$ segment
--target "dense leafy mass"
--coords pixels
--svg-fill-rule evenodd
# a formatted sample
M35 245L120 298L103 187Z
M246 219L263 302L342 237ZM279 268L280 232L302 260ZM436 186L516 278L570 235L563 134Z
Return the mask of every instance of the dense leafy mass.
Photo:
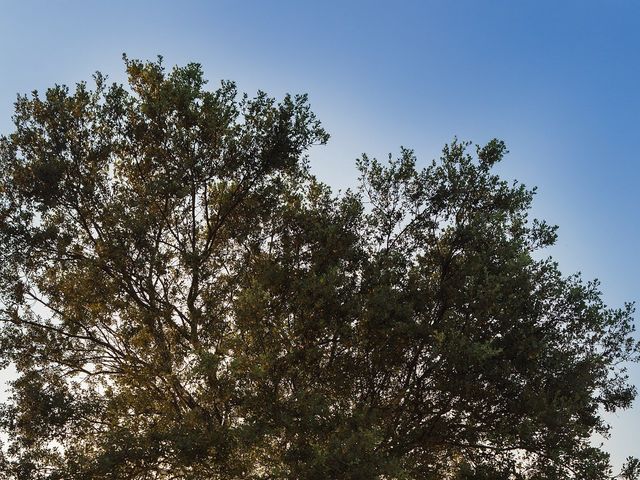
M335 195L309 172L306 150L329 139L303 96L287 96L279 103L262 92L253 98L239 95L232 82L208 91L198 64L166 71L160 62L125 60L129 85L110 84L97 73L94 86L57 87L17 99L14 132L0 140L0 360L19 371L0 414L5 441L0 458L0 479L601 479L610 476L608 456L590 441L594 433L607 433L601 412L628 407L635 394L620 364L635 360L639 349L632 339L632 306L611 310L603 304L597 283L562 275L553 261L535 252L555 242L555 227L526 218L534 192L498 177L493 169L507 151L496 139L481 148L457 141L445 147L441 157L421 170L409 149L384 162L360 158L360 189ZM633 476L638 462L630 462L626 476Z

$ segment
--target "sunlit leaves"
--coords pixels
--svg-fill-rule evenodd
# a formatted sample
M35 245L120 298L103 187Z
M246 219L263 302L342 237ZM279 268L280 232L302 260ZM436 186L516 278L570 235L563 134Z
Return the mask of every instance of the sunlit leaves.
M444 147L441 158L424 166L408 148L383 163L365 156L356 163L361 172L359 189L337 195L310 174L305 155L309 148L328 139L304 95L286 97L279 102L260 91L254 98L239 94L231 81L210 91L197 63L167 71L160 60L150 63L125 58L128 86L112 84L96 73L93 86L57 87L17 99L14 132L0 140L1 364L13 363L20 373L0 417L9 439L0 460L6 479L156 478L279 479L606 478L609 458L588 442L593 432L608 432L599 412L628 407L635 395L620 362L637 360L638 347L631 337L633 306L608 310L595 283L561 275L553 260L540 260L539 249L555 242L557 228L527 217L535 191L500 178L492 169L507 154L504 143L495 139L482 147L456 141ZM633 479L637 464L630 462L624 474Z

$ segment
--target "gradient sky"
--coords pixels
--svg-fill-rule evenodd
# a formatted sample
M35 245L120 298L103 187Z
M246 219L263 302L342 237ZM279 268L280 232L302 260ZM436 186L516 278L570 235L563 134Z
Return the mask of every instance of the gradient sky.
M581 270L585 278L600 278L605 299L612 307L640 299L638 237L640 233L638 141L640 137L640 2L635 0L567 1L421 1L411 2L305 1L112 1L107 2L0 0L0 132L9 133L15 94L88 79L98 69L118 82L124 79L121 54L148 60L162 54L168 66L194 61L201 63L213 89L221 78L235 80L241 90L253 93L259 88L279 98L285 93L308 92L314 109L332 136L330 144L310 152L315 174L337 189L355 184L354 159L364 152L379 158L404 146L413 148L422 162L430 161L453 136L481 144L494 137L505 140L511 152L499 170L506 176L539 187L533 214L560 226L558 245L550 251L566 274ZM611 417L612 437L605 444L617 466L626 455L639 455L640 405ZM633 382L640 386L640 367L630 369Z

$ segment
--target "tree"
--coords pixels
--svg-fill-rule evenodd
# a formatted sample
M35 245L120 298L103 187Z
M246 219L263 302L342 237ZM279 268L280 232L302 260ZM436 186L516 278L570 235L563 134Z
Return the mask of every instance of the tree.
M639 349L631 338L633 306L611 310L603 304L597 283L561 274L556 263L536 253L556 240L556 228L526 217L535 191L502 180L493 169L506 153L504 142L494 140L470 153L471 144L455 141L444 148L441 158L420 170L410 149L384 163L362 156L359 189L335 195L310 173L305 151L329 139L303 96L287 96L279 103L260 91L255 98L240 96L232 82L208 91L200 67L194 63L168 72L157 62L125 60L129 87L109 83L97 73L94 88L80 82L73 91L63 85L17 98L13 132L0 141L1 360L19 370L0 417L8 442L2 450L0 479L439 479L443 478L602 479L610 475L608 456L590 443L591 434L608 432L600 413L628 407L635 394L620 363L636 360Z

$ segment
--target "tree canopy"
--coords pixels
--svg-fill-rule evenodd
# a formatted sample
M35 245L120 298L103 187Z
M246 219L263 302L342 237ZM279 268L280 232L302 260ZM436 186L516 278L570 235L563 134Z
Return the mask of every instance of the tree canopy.
M540 251L556 242L556 227L527 217L535 191L498 177L494 167L507 154L504 142L493 140L481 147L457 140L444 147L441 158L421 167L410 149L383 162L364 156L358 161L359 188L336 194L312 175L306 155L310 147L329 140L303 94L276 101L261 91L254 97L239 94L231 81L209 91L199 64L166 70L161 63L125 59L129 85L111 84L99 73L92 82L17 97L13 132L0 138L0 361L18 370L0 414L5 441L0 458L1 479L530 479L605 479L611 475L608 455L591 441L593 434L609 431L602 412L629 407L635 395L622 365L637 358L631 303L615 310L604 305L597 283L566 275ZM630 478L638 462L626 467Z

